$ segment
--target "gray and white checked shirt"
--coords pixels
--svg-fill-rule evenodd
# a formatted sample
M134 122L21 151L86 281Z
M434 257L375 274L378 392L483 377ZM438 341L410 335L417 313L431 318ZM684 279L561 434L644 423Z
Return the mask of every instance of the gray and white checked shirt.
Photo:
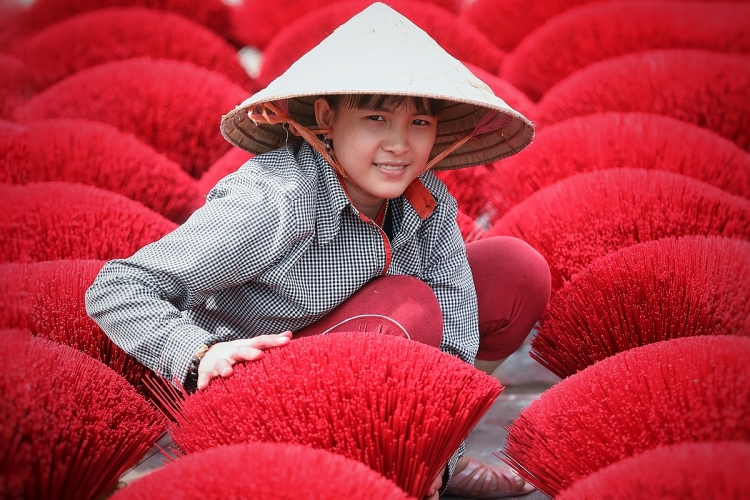
M479 346L477 298L464 246L456 221L457 204L442 182L429 171L419 178L437 203L432 213L423 220L404 195L389 202L393 238L390 242L373 222L363 220L346 195L333 169L307 142L257 156L217 184L202 207L174 231L140 250L130 258L108 262L85 294L88 313L117 345L148 367L167 378L181 380L187 389L196 386L187 376L193 355L203 344L300 329L315 322L372 279L382 275L413 275L432 287L442 308L444 328L441 349L472 364ZM443 490L464 450L463 443L448 463Z
M479 345L476 293L456 219L457 204L442 182L429 171L419 178L438 204L424 221L404 196L389 201L394 236L390 243L375 224L362 219L346 195L332 167L305 142L257 156L218 183L209 194L205 204L176 230L140 250L130 258L107 263L86 294L87 312L116 344L149 368L167 378L195 384L186 380L192 357L202 344L298 330L316 321L372 279L382 275L411 275L424 281L435 291L444 315L444 330L441 349L472 364ZM391 263L385 268L389 249Z

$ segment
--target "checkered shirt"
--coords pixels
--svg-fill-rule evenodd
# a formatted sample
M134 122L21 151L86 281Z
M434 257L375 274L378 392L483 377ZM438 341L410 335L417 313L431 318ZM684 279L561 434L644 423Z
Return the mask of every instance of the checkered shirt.
M372 279L382 275L387 255L379 227L362 219L346 195L333 169L306 142L257 156L218 183L207 196L206 205L195 212L185 223L158 241L144 247L130 258L108 262L85 294L88 313L117 345L148 367L167 378L186 381L192 356L204 344L300 329L315 322ZM413 275L433 288L443 311L444 327L441 349L472 364L479 344L476 292L456 219L457 203L438 178L428 171L420 178L438 203L432 214L423 221L403 196L389 202L393 222L392 259L386 275Z
M149 368L167 378L183 381L187 388L194 388L195 380L186 380L194 353L204 344L300 329L315 322L372 279L383 275L386 258L385 240L374 223L363 220L346 195L334 171L314 149L306 143L284 147L249 160L238 171L221 180L207 196L206 204L175 230L127 259L108 261L86 294L87 312L116 344ZM429 171L419 177L438 204L424 221L403 196L389 201L393 225L392 260L385 274L415 276L430 285L436 295L443 313L444 331L440 349L473 364L479 342L476 293L461 236L456 221L457 203L437 177ZM450 462L453 471L458 453Z

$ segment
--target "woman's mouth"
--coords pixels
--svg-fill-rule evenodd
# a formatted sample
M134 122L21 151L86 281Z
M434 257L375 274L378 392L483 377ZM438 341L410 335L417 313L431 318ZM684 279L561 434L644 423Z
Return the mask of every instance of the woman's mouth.
M398 164L378 163L374 163L374 165L378 168L386 170L395 171L401 170L407 167L409 165L407 164Z

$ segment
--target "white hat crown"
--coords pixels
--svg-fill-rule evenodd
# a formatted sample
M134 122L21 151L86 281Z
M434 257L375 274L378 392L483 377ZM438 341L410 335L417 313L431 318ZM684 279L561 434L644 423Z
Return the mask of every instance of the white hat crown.
M458 140L476 132L476 128L489 113L505 115L504 126L473 137L438 163L436 169L458 168L490 162L518 152L531 142L534 130L531 122L495 95L489 87L443 49L426 33L402 15L382 3L375 3L353 17L298 60L264 89L246 100L222 119L222 132L229 141L241 148L258 154L283 145L289 134L280 125L257 124L248 119L248 112L267 102L287 101L290 117L305 127L315 126L313 103L318 96L337 94L373 94L419 96L444 100L446 104L439 117L437 137L433 157Z

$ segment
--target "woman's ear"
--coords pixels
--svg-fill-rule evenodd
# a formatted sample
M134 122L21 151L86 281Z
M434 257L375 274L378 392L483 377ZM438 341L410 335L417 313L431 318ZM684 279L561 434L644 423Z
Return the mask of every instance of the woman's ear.
M327 99L321 97L315 101L314 106L315 116L318 128L324 129L328 129L332 128L333 115L334 113Z

